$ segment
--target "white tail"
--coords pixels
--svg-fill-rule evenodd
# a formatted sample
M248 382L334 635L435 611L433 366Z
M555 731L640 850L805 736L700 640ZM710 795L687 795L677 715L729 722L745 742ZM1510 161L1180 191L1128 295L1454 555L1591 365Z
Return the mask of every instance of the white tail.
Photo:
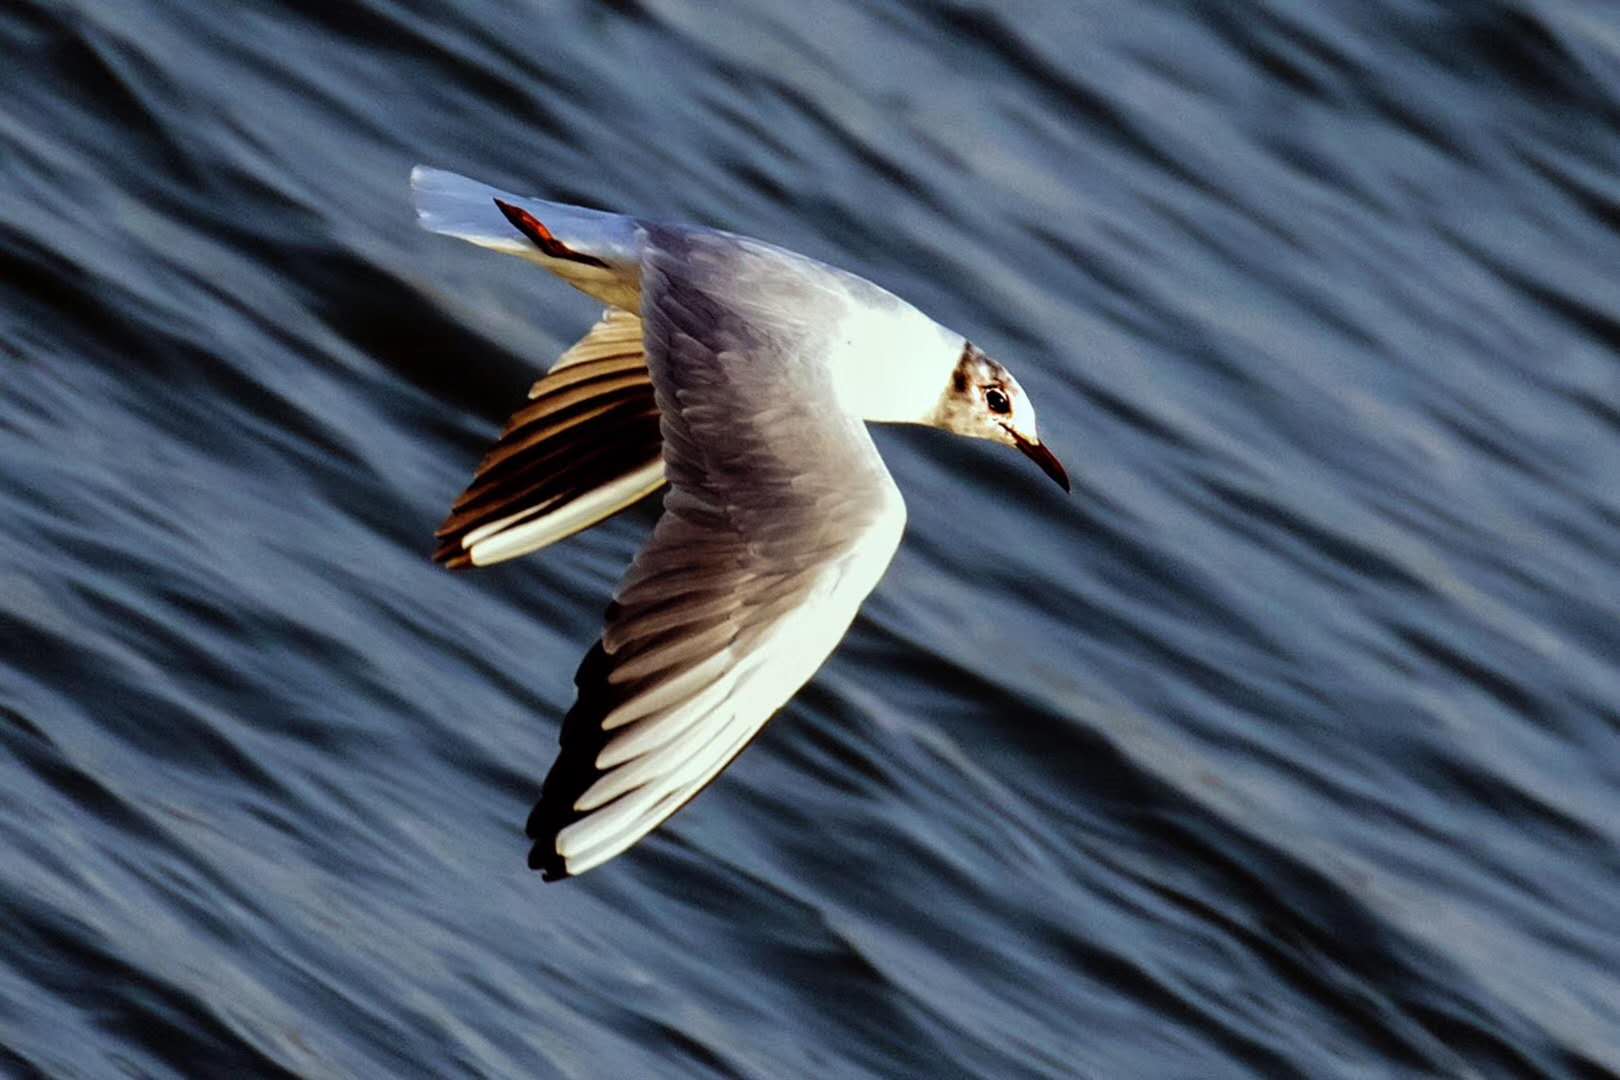
M411 181L419 223L428 230L462 239L477 245L530 260L602 302L633 311L639 310L640 229L635 218L515 195L449 171L419 165L412 169Z

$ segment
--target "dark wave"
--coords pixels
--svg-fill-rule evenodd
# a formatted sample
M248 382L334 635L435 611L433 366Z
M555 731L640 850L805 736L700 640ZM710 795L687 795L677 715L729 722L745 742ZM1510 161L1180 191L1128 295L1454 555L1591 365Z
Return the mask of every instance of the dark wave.
M1619 531L1620 18L1605 5L1528 0L1113 5L965 3L444 5L284 2L267 5L10 5L0 23L0 667L0 1071L16 1075L1102 1076L1620 1076ZM458 578L432 566L433 530L529 382L598 312L530 267L416 230L405 177L420 160L549 197L726 227L806 250L905 293L1018 371L1076 488L1067 502L1017 456L923 432L878 434L911 508L906 545L841 650L719 784L629 856L542 892L520 832L611 588L655 513L642 508L522 563Z

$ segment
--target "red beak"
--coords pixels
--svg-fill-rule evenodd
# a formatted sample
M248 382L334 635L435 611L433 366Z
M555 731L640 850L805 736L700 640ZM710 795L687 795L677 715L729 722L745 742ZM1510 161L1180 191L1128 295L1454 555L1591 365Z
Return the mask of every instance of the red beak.
M1047 476L1060 485L1067 493L1072 490L1065 470L1053 453L1043 443L1027 441L1019 434L1008 429L1013 438L1018 449L1037 464Z

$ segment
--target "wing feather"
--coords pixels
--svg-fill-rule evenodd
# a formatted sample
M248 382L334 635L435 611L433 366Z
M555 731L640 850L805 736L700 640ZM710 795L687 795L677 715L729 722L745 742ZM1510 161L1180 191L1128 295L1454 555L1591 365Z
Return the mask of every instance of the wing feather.
M437 532L439 544L433 557L451 568L488 565L537 550L616 513L663 486L661 422L641 340L641 319L634 313L611 307L583 338L563 354L549 372L532 386L529 404L516 412Z
M659 414L665 470L672 484L659 522L614 595L601 638L576 675L578 698L563 725L560 754L529 822L531 862L551 880L582 872L625 850L700 792L745 747L832 651L891 559L904 525L904 507L862 423L838 409L823 358L837 314L825 289L805 295L800 268L719 235L650 228L642 265L642 336Z

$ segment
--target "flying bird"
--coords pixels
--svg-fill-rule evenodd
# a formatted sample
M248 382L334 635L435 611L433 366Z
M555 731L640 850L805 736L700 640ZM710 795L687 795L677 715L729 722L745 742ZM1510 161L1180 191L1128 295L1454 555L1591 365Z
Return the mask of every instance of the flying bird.
M707 228L671 225L509 194L447 171L418 166L411 176L419 222L427 229L527 259L608 306L599 321L536 382L440 528L436 559L450 568L486 566L534 551L580 531L668 485L661 516L615 592L600 636L576 674L577 699L561 725L561 749L527 824L531 864L549 881L579 874L623 852L705 788L824 662L889 564L904 531L905 505L866 428L868 422L919 423L1017 448L1067 490L1064 468L1038 438L1034 407L1010 372L974 345L891 293L855 275L762 241Z

